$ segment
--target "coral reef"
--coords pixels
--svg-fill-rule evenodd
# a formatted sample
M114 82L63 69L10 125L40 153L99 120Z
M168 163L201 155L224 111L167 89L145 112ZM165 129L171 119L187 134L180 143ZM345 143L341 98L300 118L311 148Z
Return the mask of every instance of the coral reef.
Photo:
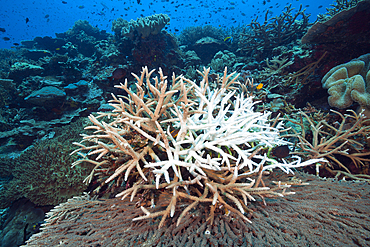
M132 60L136 68L139 68L143 66L157 67L162 66L162 69L167 72L172 71L179 71L178 67L182 67L182 60L178 48L178 44L175 36L163 30L162 29L169 23L170 19L167 15L161 14L157 14L143 18L138 18L136 21L132 20L129 22L121 18L113 21L112 26L112 31L114 31L118 49L122 53L129 54L129 59Z
M47 50L37 49L26 49L23 54L26 58L36 61L40 59L40 58L47 57L47 56L50 57L54 55L49 51Z
M105 40L110 36L104 30L100 30L97 28L92 26L88 21L84 20L79 20L75 22L73 27L64 33L56 33L57 38L63 39L73 44L78 48L78 52L82 54L87 57L93 56L95 49L94 50L95 45L103 40Z
M185 65L186 67L193 66L199 66L202 62L200 58L198 56L195 51L189 50L190 51L186 51L184 55L186 61Z
M46 106L47 108L62 104L61 103L65 99L66 95L67 94L63 91L55 87L51 86L47 86L40 89L41 90L34 91L24 99L28 103L34 104L35 105Z
M31 50L35 49L36 50L46 50L55 52L56 50L57 49L65 45L66 43L66 41L60 38L54 38L47 36L43 37L36 37L31 41L21 41L21 43L23 47L28 49Z
M212 38L207 36L200 39L193 44L188 46L189 51L190 50L194 50L196 53L201 59L204 64L206 64L210 63L214 55L219 51L221 51L227 49L227 45L223 42L217 39Z
M339 5L343 5L354 6L349 8L345 8L334 15L330 19L320 20L316 21L302 38L301 43L309 46L312 51L312 57L320 58L326 51L327 54L323 61L322 75L324 75L332 68L340 64L346 63L350 60L370 52L370 43L368 38L370 34L370 1L355 1L337 1Z
M30 76L39 75L43 72L44 68L43 68L39 66L28 63L22 62L15 62L11 67L9 73L8 78L13 79L16 83L20 83L23 79Z
M46 36L16 43L11 50L0 49L0 103L0 207L15 206L28 213L19 201L30 206L33 202L46 211L62 202L50 212L42 233L28 243L35 246L66 245L86 246L111 245L123 246L146 245L180 246L307 245L368 245L367 217L368 197L362 190L370 180L370 138L369 134L370 90L369 0L337 0L325 17L321 15L303 38L299 40L311 24L302 6L295 11L289 4L278 17L270 11L274 4L264 0L265 9L255 13L252 22L235 27L237 15L217 28L212 26L187 27L182 31L169 24L169 16L176 22L183 20L172 13L148 16L129 21L119 18L112 22L113 34L107 33L87 21L78 20L72 28L54 38ZM34 230L27 220L18 220L25 214L2 214L0 230L5 242L23 242ZM333 183L305 175L298 171L334 178ZM110 18L125 17L118 8L112 8ZM217 10L217 14L237 7L228 6ZM213 19L200 15L192 20L198 24L203 17ZM357 180L358 183L348 184L338 180ZM357 200L357 205L349 205L347 200ZM145 67L139 74L131 73ZM79 147L73 149L71 142Z
M332 8L326 8L327 12L327 13L318 15L318 20L321 22L325 21L329 19L338 13L344 10L346 10L355 7L358 3L364 1L362 0L349 0L351 1L345 0L335 0L334 4L331 4Z
M10 104L15 97L14 93L16 90L15 88L16 86L13 80L11 79L0 79L0 108L6 106ZM1 128L0 128L1 131L3 129Z

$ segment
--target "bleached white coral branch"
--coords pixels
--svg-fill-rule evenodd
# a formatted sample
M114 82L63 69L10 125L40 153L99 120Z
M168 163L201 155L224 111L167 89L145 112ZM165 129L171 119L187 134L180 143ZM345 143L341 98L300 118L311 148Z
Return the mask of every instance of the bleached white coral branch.
M258 172L262 165L264 170L278 167L287 173L292 172L291 168L303 166L323 161L319 159L302 162L299 157L294 161L289 163L285 160L280 161L270 158L265 155L254 155L253 160L248 159L257 148L262 147L267 148L280 145L286 145L290 143L282 139L279 134L282 128L282 124L278 122L277 127L272 127L268 120L270 112L254 112L253 108L255 104L252 97L248 96L246 97L242 94L236 96L234 91L227 93L225 89L217 89L205 95L203 89L193 84L198 99L196 113L189 115L189 107L183 105L182 107L174 106L172 112L177 120L173 124L180 130L181 138L169 138L170 144L166 147L166 151L171 153L168 160L163 160L151 163L144 167L155 169L153 171L156 175L156 186L159 186L161 176L164 175L166 182L169 183L173 178L169 177L168 169L171 168L177 176L182 178L182 175L177 167L184 167L195 176L206 176L204 169L218 171L226 167L230 170L242 169L246 166L250 171L242 174L252 174Z

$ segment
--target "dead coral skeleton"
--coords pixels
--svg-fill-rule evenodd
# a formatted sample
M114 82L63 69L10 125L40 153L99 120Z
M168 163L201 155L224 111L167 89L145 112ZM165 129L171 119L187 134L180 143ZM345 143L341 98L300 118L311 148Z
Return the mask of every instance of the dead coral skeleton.
M90 183L95 175L101 180L105 177L105 184L111 184L114 180L118 186L122 184L122 191L115 197L130 197L131 201L139 197L139 204L145 215L133 219L140 220L162 216L159 227L164 225L166 218L174 216L177 211L182 210L177 221L177 225L185 215L200 204L207 205L209 210L208 220L213 224L215 209L221 207L237 215L246 221L251 221L243 214L250 211L247 206L249 201L255 201L255 196L264 197L282 196L294 193L285 191L291 185L279 184L274 188L265 187L262 177L264 171L279 168L288 173L293 173L292 168L310 165L324 160L314 159L302 162L300 157L294 155L292 163L285 160L279 161L267 156L262 150L290 143L280 138L280 133L283 129L282 122L271 124L269 118L271 112L254 112L254 99L231 90L239 83L234 73L228 75L226 67L223 77L219 79L220 88L213 89L208 80L209 68L199 73L204 79L198 84L183 77L173 75L171 84L159 69L159 76L153 77L154 70L150 71L145 66L140 75L133 74L137 81L134 89L129 88L127 80L116 87L124 90L128 96L112 96L111 104L115 109L110 113L99 113L89 118L93 125L86 128L95 132L83 136L83 141L75 144L80 147L74 152L81 155L83 159L73 162L73 166L86 162L94 164L95 168L85 180ZM156 202L161 194L171 192L171 198L166 208L155 209ZM145 207L150 202L151 210Z

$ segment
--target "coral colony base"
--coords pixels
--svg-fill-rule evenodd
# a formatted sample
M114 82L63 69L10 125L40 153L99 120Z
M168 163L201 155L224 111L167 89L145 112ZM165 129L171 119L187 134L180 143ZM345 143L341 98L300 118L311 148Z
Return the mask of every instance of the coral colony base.
M262 179L263 174L277 167L287 173L293 173L292 168L305 166L326 161L322 159L313 159L302 161L300 157L294 155L290 161L283 159L279 160L271 157L270 152L273 147L291 144L281 138L279 134L284 131L282 122L269 120L270 112L266 111L262 113L253 111L254 106L253 97L247 96L237 88L238 84L236 72L228 75L226 67L222 78L217 78L214 86L208 78L209 68L199 73L203 79L199 84L183 77L173 75L169 81L159 68L159 76L153 77L154 70L150 71L145 66L140 75L133 74L137 81L134 88L129 88L127 80L116 87L124 90L126 96L112 95L111 105L115 109L111 112L99 112L96 116L90 115L91 126L85 127L93 133L83 135L83 141L75 144L80 147L74 151L83 157L71 166L86 163L91 163L96 165L84 182L88 183L95 181L101 183L95 188L95 193L112 193L123 199L129 197L131 201L136 200L144 215L133 219L135 221L162 216L158 228L164 226L166 218L174 216L177 211L182 210L177 219L177 226L187 213L201 204L206 206L207 220L212 226L216 211L231 212L248 222L252 222L243 214L252 211L247 208L249 201L255 201L256 196L262 198L288 195L295 193L285 191L291 185L278 183L274 188L266 187ZM162 210L155 208L162 194L169 194L170 198Z

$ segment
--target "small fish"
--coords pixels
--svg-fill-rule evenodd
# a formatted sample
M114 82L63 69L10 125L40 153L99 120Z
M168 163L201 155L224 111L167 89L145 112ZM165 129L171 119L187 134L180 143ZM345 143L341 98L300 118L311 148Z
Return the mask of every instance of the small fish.
M84 9L86 7L83 5L78 6L79 9Z
M62 1L63 4L67 4L67 2L66 1Z
M25 19L26 23L26 24L30 21L29 18L27 18Z
M61 50L59 49L61 48L56 48L57 51Z
M9 41L11 39L8 37L3 37L2 39L5 41Z
M36 233L40 231L41 224L43 223L39 222L32 225L32 230L35 234Z
M233 39L233 38L229 36L230 37L226 37L224 40L224 42L229 41L231 44Z
M43 17L46 18L47 18L51 15L48 14Z
M17 46L21 45L18 43L13 43L13 45Z
M263 87L263 83L259 83L256 87L257 90L261 90Z
M288 156L290 152L290 150L288 146L289 145L284 145L276 147L272 150L271 154L276 157L279 158L283 158Z
M139 5L141 1L139 0L137 0L137 2Z
M2 32L6 32L5 28L0 28L1 33Z
M323 6L321 4L319 7L318 5L318 9L322 8Z
M181 129L175 129L170 132L173 138L176 138L180 130Z
M100 3L103 7L104 10L105 8L109 10L108 6L106 5L102 2Z

